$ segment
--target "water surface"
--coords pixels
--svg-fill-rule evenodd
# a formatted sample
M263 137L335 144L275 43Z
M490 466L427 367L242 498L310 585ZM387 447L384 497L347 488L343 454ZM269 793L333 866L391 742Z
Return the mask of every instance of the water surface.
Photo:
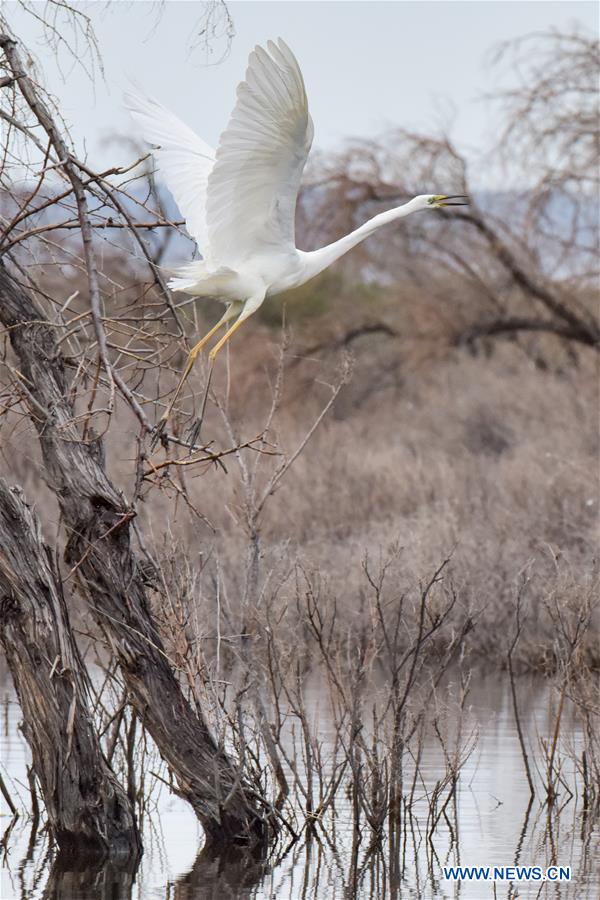
M1 900L32 900L50 896L68 900L90 900L104 897L143 900L191 900L195 898L229 898L339 900L346 898L521 898L546 897L585 900L600 898L600 830L587 822L574 777L573 755L577 755L581 738L573 717L564 717L559 749L565 788L553 808L544 804L541 741L552 733L558 696L546 682L531 680L517 682L522 720L539 795L531 802L514 720L509 684L504 677L473 678L462 728L462 743L472 750L461 770L455 793L446 805L432 834L429 800L444 772L444 753L435 734L425 739L415 793L414 816L406 821L400 845L392 848L385 838L378 853L368 853L369 830L353 836L350 798L343 797L327 827L286 846L284 840L274 860L249 866L248 861L207 859L201 855L202 831L189 807L158 783L153 798L155 804L144 825L145 852L132 885L125 876L105 871L81 876L51 876L47 837L42 832L31 842L31 821L22 814L5 839L1 879ZM18 728L20 712L11 688L4 683L0 745L3 778L24 811L29 807L27 778L28 748ZM443 879L443 865L484 866L516 865L571 866L572 881L562 884L450 882ZM334 729L317 687L310 693L314 714L326 750ZM438 716L451 747L456 724L453 704L443 691L438 699ZM11 821L4 803L0 828L5 830ZM452 698L452 683L444 691Z

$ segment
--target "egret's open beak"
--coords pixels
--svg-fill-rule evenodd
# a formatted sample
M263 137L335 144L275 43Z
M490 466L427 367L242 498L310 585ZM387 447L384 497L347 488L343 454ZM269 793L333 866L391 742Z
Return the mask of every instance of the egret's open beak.
M465 195L440 195L435 198L435 206L438 208L449 206L461 206L469 204L469 198ZM447 202L452 201L454 202Z

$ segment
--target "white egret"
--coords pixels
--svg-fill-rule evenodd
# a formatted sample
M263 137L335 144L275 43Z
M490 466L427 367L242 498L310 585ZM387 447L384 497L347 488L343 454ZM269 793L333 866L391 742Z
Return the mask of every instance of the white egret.
M155 100L129 94L124 98L146 141L153 145L157 164L203 257L177 269L168 287L198 297L218 298L227 306L222 317L190 351L184 371L167 410L158 425L157 434L161 432L199 352L224 324L237 319L209 351L211 366L217 354L243 322L259 308L266 297L306 283L386 223L390 223L417 211L467 203L463 195L426 194L417 196L404 205L379 213L348 235L316 251L306 252L295 247L295 209L301 178L314 135L302 73L290 48L280 39L251 51L245 78L237 87L237 102L215 152L184 123Z

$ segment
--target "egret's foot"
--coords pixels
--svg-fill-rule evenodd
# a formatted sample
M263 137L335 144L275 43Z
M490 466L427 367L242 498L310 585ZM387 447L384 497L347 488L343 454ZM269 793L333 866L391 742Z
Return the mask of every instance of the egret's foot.
M188 440L190 451L191 453L193 450L195 445L199 444L201 427L204 419L208 396L212 379L213 367L213 361L211 360L202 402L199 415L198 416L193 423L189 433L189 440Z
M154 451L159 441L165 444L165 431L168 419L168 415L163 415L156 425L153 432L150 445L152 451Z
M201 429L203 422L203 416L200 416L194 420L188 434L188 442L190 453L193 452L194 448L199 444Z

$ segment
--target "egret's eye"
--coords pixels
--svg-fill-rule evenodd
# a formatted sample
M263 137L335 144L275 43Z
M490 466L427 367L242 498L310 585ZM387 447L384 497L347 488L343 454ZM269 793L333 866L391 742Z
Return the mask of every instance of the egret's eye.
M436 201L436 197L434 196L432 196L428 198L427 202L429 205L433 205Z

